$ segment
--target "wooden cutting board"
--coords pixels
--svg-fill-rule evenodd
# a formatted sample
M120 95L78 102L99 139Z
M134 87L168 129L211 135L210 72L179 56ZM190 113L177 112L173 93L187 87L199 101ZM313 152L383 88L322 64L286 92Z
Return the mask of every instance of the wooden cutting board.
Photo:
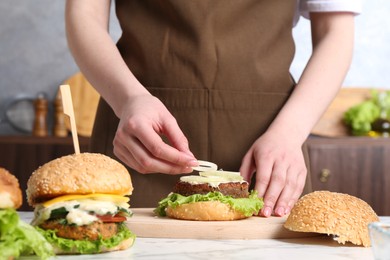
M287 217L271 217L267 218L259 217L252 217L247 219L234 221L194 221L178 220L165 217L156 217L152 208L136 208L132 210L134 214L127 222L129 229L139 237L150 238L181 238L204 239L271 239L271 238L278 239L297 238L317 236L319 234L309 233L293 232L284 228L283 225Z

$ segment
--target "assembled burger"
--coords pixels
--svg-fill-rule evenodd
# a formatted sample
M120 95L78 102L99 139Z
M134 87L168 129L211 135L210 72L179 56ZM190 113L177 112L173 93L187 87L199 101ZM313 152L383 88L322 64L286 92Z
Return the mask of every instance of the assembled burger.
M129 208L129 196L133 189L130 175L126 168L120 163L105 155L92 153L80 153L61 157L47 163L37 169L31 176L27 184L27 198L30 205L35 207L34 216L32 223L37 229L53 246L57 254L91 254L126 249L132 246L135 236L126 226L125 222L132 214Z
M258 214L263 205L262 199L257 197L257 192L248 192L248 182L244 181L239 172L215 171L200 172L199 175L183 176L175 186L172 193L160 201L158 206L155 210L155 213L160 216L166 216L177 219L205 221L222 221L235 220L247 218Z
M17 258L22 255L28 255L35 254L42 259L47 259L54 255L53 249L49 243L44 238L44 237L31 226L20 219L18 214L15 209L19 208L22 204L22 193L20 189L19 183L16 177L3 168L0 168L0 259L10 259Z

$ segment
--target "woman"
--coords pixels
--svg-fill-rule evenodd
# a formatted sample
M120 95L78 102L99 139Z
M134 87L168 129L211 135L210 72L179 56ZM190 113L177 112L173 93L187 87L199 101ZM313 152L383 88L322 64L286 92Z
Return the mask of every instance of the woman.
M294 53L292 29L298 2L281 0L194 0L190 1L116 0L116 11L123 33L117 44L113 42L108 32L110 0L92 1L68 0L66 8L66 23L69 46L82 72L102 96L96 119L92 141L93 151L114 155L131 168L135 190L132 199L132 207L154 207L159 199L167 195L181 174L192 172L192 166L197 165L196 158L214 162L222 169L241 172L264 199L265 205L261 212L263 216L277 215L282 216L288 213L302 193L307 173L302 147L312 128L335 96L341 85L351 62L354 31L354 7L348 6L355 1L348 0L330 1L302 1L301 7L310 12L313 46L313 53L299 81L295 84L289 72ZM318 12L317 8L325 5L329 7L327 12ZM334 3L342 3L340 8Z

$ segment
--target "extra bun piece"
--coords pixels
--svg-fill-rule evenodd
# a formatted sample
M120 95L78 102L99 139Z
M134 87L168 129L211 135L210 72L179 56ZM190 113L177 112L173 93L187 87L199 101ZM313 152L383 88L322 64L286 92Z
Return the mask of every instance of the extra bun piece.
M131 237L128 239L124 240L118 245L114 247L108 248L104 247L100 248L100 251L95 253L102 253L116 251L124 250L130 248L133 244L135 240L135 237ZM56 255L67 255L82 254L76 249L74 249L70 251L65 251L58 247L54 245L53 244L54 251Z
M92 153L81 153L64 156L51 161L45 164L34 171L28 181L26 190L28 203L32 206L59 196L73 194L87 194L100 193L120 195L131 195L133 188L130 175L126 168L119 162L109 157L102 154Z
M22 204L22 194L19 183L17 178L8 171L5 169L0 167L0 209L9 208L19 208Z
M180 205L174 208L168 206L166 209L167 216L178 219L186 220L209 221L225 221L242 219L247 218L245 215L240 212L233 209L227 204L217 201L205 201L203 202L197 202L185 204Z
M379 218L372 208L364 201L351 195L326 191L316 191L303 196L296 204L293 208L284 225L288 230L303 232L312 232L335 235L338 242L343 244L347 241L357 245L362 245L366 247L370 246L370 241L368 227L368 223L379 221Z

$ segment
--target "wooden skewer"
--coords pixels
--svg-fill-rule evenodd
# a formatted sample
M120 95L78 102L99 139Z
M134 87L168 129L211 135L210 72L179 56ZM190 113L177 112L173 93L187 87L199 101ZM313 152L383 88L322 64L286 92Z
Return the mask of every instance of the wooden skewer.
M61 95L63 106L63 110L65 115L69 116L70 120L72 139L73 137L73 143L75 151L76 154L80 154L80 150L78 138L74 113L73 104L69 85L61 85L60 88Z

